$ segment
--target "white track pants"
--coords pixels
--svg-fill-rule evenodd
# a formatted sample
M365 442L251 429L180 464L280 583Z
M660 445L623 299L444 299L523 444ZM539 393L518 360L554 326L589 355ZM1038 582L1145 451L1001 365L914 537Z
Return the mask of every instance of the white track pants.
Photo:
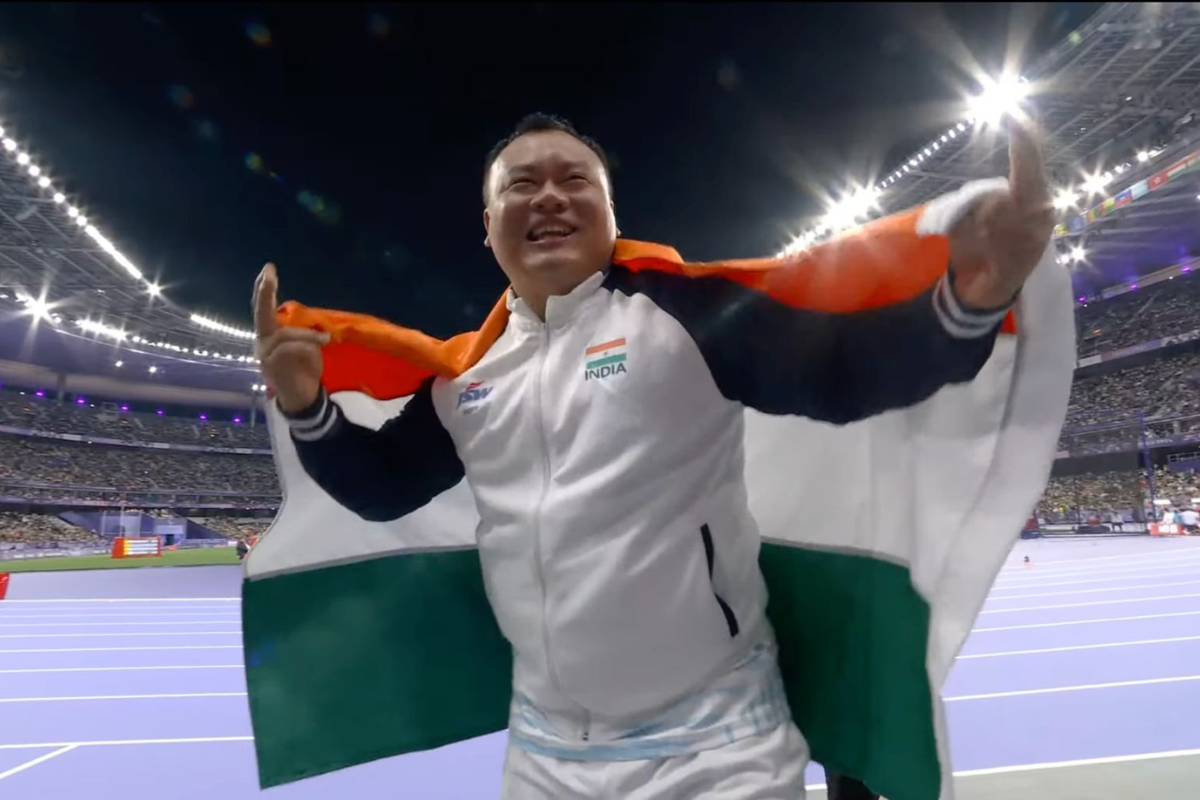
M501 800L804 800L804 771L809 759L807 746L795 725L790 721L763 735L745 738L725 746L688 755L662 759L630 761L572 761L531 754L510 743L507 753Z

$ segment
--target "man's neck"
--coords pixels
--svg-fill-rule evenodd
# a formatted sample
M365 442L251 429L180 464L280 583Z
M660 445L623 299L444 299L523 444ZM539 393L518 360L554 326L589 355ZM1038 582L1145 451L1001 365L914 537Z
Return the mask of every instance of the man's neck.
M564 283L556 285L549 283L532 282L528 283L512 281L512 291L530 310L540 320L544 322L546 318L546 308L550 297L568 295L597 272L602 271L602 267L588 273L572 283L568 284Z

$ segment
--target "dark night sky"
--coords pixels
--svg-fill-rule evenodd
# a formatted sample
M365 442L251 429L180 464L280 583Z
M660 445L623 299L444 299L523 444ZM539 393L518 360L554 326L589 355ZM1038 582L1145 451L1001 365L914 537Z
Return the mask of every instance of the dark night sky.
M541 3L518 5L7 5L0 7L0 118L83 204L88 214L147 274L158 274L176 300L246 324L251 281L265 259L280 263L283 294L309 303L363 310L445 335L477 323L505 283L481 242L480 170L485 151L523 114L537 109L562 114L602 142L613 156L618 219L626 236L672 243L690 258L740 257L773 253L800 218L818 209L811 187L835 188L849 176L863 178L936 132L968 77L947 45L952 39L993 72L1002 61L1011 29L1032 30L1025 63L1083 21L1097 4L1050 4L1031 16L1008 5L578 5ZM298 197L324 199L324 212L315 215ZM247 166L248 153L260 154L262 169Z

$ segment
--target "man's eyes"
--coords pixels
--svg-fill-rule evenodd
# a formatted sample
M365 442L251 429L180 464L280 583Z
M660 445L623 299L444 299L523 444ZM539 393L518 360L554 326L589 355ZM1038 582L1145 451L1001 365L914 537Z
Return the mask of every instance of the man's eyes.
M531 188L537 186L536 181L530 178L515 178L509 182L508 187L510 189L518 188L523 189ZM591 183L590 179L586 175L580 174L573 174L567 177L565 183L578 185L581 183Z

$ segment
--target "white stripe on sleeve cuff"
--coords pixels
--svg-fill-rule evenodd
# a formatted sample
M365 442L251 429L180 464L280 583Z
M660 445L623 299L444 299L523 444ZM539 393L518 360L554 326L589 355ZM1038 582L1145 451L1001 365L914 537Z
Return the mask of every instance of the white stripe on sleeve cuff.
M322 439L335 425L339 419L339 410L336 404L331 401L326 393L322 389L316 411L299 418L284 414L294 438L301 441L316 441Z
M1003 320L1011 308L1011 304L1000 309L982 312L964 308L955 295L948 273L940 279L933 293L934 308L943 327L952 337L965 339L982 337L991 333Z

